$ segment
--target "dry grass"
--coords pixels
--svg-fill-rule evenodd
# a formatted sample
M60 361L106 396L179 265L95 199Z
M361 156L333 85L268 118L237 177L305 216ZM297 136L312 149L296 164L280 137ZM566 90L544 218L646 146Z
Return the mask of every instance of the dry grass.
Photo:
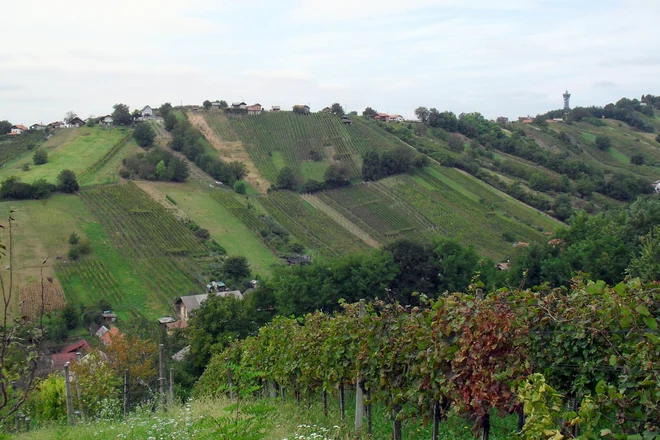
M42 301L42 290L40 281L33 283L21 286L19 298L20 298L21 315L26 315L32 318L37 317L41 311ZM44 290L43 294L44 310L46 313L64 308L66 303L63 291L58 281L52 277L48 277L44 282Z

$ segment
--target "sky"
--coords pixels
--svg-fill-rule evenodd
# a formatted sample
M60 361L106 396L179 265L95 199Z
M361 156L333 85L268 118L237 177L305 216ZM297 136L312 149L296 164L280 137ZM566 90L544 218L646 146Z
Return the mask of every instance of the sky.
M412 118L414 109L421 105L457 113L479 111L487 117L531 115L562 107L562 94L567 88L572 94L571 105L604 105L624 97L638 97L648 93L660 95L660 35L655 27L660 23L660 0L279 0L113 0L108 2L35 0L12 1L0 0L2 15L0 57L0 118L27 125L61 119L70 109L83 117L111 113L113 104L122 102L134 108L165 103L201 104L205 99L236 101L288 108L295 104L309 104L314 111L339 101L346 111L362 111L366 106Z

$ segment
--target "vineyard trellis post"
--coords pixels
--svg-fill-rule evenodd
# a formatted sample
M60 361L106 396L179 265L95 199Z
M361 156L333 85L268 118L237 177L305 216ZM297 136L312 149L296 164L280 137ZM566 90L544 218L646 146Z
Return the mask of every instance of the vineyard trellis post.
M128 411L129 397L129 369L126 369L124 375L123 401L123 415L124 419L126 419Z
M343 383L339 387L340 407L340 411L341 421L345 423L345 388Z
M169 404L170 406L174 404L174 368L170 367L169 382Z
M165 390L165 380L164 349L164 345L159 343L159 388L160 394L159 399L160 397L162 407L165 408L165 401L166 397Z
M225 360L227 367L227 378L228 382L229 394L230 401L234 401L233 390L233 376L231 368L229 362L229 358L225 358Z
M441 412L440 403L437 399L434 403L433 410L433 435L432 440L439 440L439 429Z
M356 387L355 385L356 393L355 418L355 431L357 432L361 431L363 425L364 409L363 393L361 376L359 370L356 375ZM366 316L365 306L365 300L361 298L359 306L358 318L362 319Z
M76 378L75 384L76 388L76 395L80 411L81 412L81 416L85 416L84 415L82 411L82 402L80 386L80 382L79 378ZM78 363L80 363L82 357L82 353L80 352L76 352L76 358Z
M73 406L73 402L71 390L69 368L69 362L66 362L64 366L65 385L66 397L67 418L69 424L75 424L75 419Z

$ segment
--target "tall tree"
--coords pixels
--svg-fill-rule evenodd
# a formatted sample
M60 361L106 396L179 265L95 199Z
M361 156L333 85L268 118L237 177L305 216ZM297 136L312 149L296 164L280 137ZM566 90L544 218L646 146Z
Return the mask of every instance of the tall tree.
M138 145L144 148L148 148L152 146L156 136L156 134L151 125L147 122L139 122L135 127L133 133L133 137L136 141Z
M203 106L205 110L210 110L212 108L212 104L211 101L207 100L206 99L203 103Z
M65 169L60 172L57 177L57 181L58 183L57 187L59 191L67 193L71 193L75 192L79 190L79 185L77 181L75 173L71 170Z
M293 170L288 166L284 166L280 171L277 177L277 187L281 189L295 190L297 186L297 182Z
M345 114L343 107L338 103L333 103L331 106L330 112L335 115L340 116L344 116Z
M362 114L363 116L372 118L377 115L377 111L374 109L370 107L366 107Z
M428 123L429 121L430 112L427 107L419 106L421 107L416 108L414 112L416 116L420 121L424 123Z
M64 122L67 124L68 124L74 119L78 117L78 115L73 111L69 111L65 114L64 118Z
M113 108L114 110L112 114L113 122L116 125L131 125L132 119L128 106L124 104L119 103L114 105Z
M6 120L2 120L1 122L0 120L0 135L9 133L13 124Z

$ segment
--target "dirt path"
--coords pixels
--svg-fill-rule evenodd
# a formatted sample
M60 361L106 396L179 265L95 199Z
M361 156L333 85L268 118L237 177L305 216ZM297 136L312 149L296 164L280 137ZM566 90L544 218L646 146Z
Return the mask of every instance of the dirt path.
M209 126L202 115L188 112L187 116L192 125L199 129L212 146L220 153L221 158L232 161L235 160L244 163L247 168L247 175L244 179L264 195L271 184L261 174L250 158L248 153L241 142L223 142Z
M302 194L301 197L315 207L329 216L341 226L345 229L370 246L376 248L380 246L380 243L374 239L366 232L320 199L316 196L311 194Z

